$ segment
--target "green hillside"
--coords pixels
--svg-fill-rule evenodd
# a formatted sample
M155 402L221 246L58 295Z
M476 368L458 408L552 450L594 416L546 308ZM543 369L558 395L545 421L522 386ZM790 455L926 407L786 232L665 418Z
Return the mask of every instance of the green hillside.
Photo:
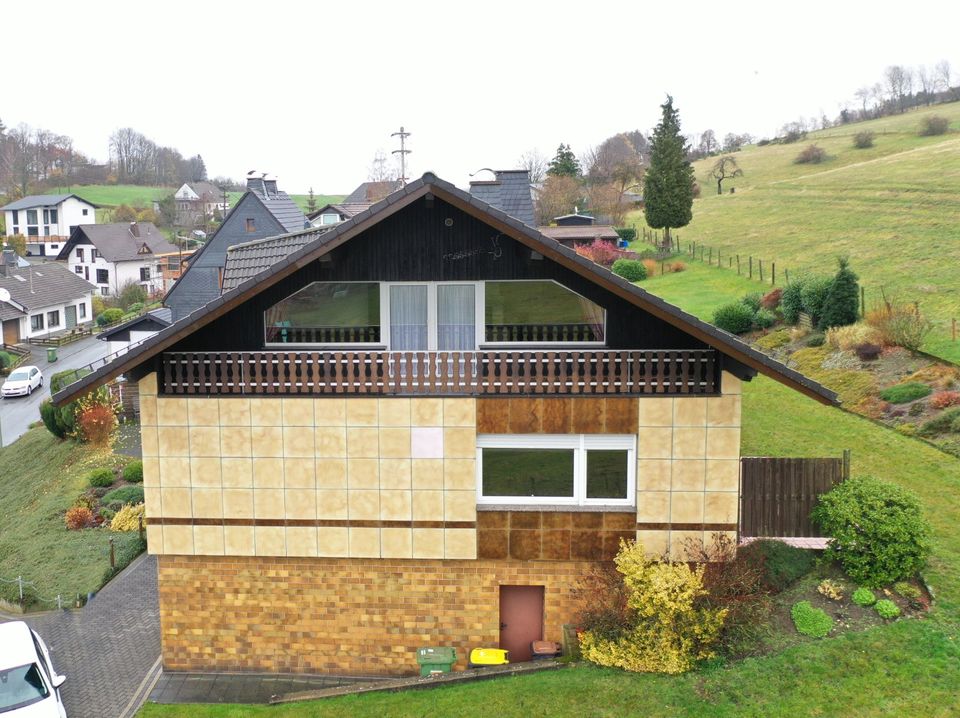
M336 203L342 201L347 195L333 195L315 194L314 198L318 209L327 204ZM309 196L305 194L290 194L291 199L306 213L308 209ZM242 192L232 192L228 194L228 199L232 206L242 195Z
M64 193L71 192L92 203L106 207L115 207L123 204L150 207L153 200L157 200L176 191L174 187L127 185L87 185L63 188Z
M879 288L909 301L916 301L937 326L926 347L930 352L960 363L960 342L950 342L950 318L960 319L960 282L956 269L960 264L960 102L811 133L806 140L787 145L749 146L735 156L745 176L725 183L724 190L735 187L737 193L718 196L708 176L713 157L694 164L704 195L694 203L694 221L680 232L682 244L695 241L728 254L753 255L793 272L806 268L822 271L833 270L838 254L849 254L867 290L868 307L879 298ZM922 138L917 132L925 116L941 115L951 120L949 134ZM828 152L828 159L820 164L793 164L793 160L802 149L814 142ZM853 147L853 135L868 130L876 134L874 147L861 150Z

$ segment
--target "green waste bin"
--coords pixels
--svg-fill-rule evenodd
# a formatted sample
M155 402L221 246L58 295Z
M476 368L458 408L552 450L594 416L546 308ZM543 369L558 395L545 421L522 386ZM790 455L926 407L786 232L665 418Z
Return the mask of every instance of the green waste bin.
M453 666L457 661L456 649L452 647L426 647L418 649L417 655L417 661L420 666L420 676L428 676L439 673L448 673L452 671Z
M48 347L47 350L47 358L48 362L52 363L57 361L57 351L55 347Z

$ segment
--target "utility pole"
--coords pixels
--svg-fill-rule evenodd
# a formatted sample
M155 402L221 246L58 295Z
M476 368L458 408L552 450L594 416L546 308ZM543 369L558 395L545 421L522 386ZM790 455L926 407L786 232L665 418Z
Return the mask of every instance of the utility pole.
M399 136L400 140L400 149L391 152L395 155L400 154L401 172L399 179L401 186L405 186L407 182L406 171L406 155L411 153L411 150L405 149L405 139L412 134L406 131L402 125L399 132L392 133L390 137L395 137Z

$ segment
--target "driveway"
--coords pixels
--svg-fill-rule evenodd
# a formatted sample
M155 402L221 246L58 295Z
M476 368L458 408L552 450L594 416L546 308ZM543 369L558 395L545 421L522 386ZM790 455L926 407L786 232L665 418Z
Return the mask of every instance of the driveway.
M40 367L44 377L44 387L28 397L20 397L0 400L0 432L3 446L9 445L27 431L29 424L40 419L39 406L43 399L50 396L49 383L51 377L54 373L83 367L107 355L110 348L109 343L91 336L74 343L57 348L58 361L52 364L47 361L46 347L33 346L33 355L26 363Z
M61 691L69 718L121 718L134 698L139 698L146 687L144 680L159 668L160 638L156 557L143 555L117 576L81 610L57 611L26 617L26 622L41 635L49 647L55 668L68 678Z

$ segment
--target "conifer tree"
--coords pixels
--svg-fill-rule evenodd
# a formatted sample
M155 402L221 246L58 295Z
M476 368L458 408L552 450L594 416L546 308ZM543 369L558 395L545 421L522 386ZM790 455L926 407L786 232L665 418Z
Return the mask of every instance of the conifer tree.
M860 292L857 275L850 269L848 257L838 257L838 270L832 281L826 296L820 321L820 328L824 329L852 324L858 320Z
M308 213L311 213L317 210L317 205L315 196L314 191L310 186L308 195L307 206Z
M565 145L561 143L554 158L550 162L547 171L547 175L558 176L566 176L578 178L582 175L582 169L578 160L572 151L569 145Z
M692 204L694 193L694 171L687 157L687 144L681 133L678 111L674 108L672 97L668 95L667 100L661 107L663 117L654 130L651 143L650 165L645 174L643 191L646 223L651 227L664 230L664 244L670 244L670 229L686 226L692 218Z

